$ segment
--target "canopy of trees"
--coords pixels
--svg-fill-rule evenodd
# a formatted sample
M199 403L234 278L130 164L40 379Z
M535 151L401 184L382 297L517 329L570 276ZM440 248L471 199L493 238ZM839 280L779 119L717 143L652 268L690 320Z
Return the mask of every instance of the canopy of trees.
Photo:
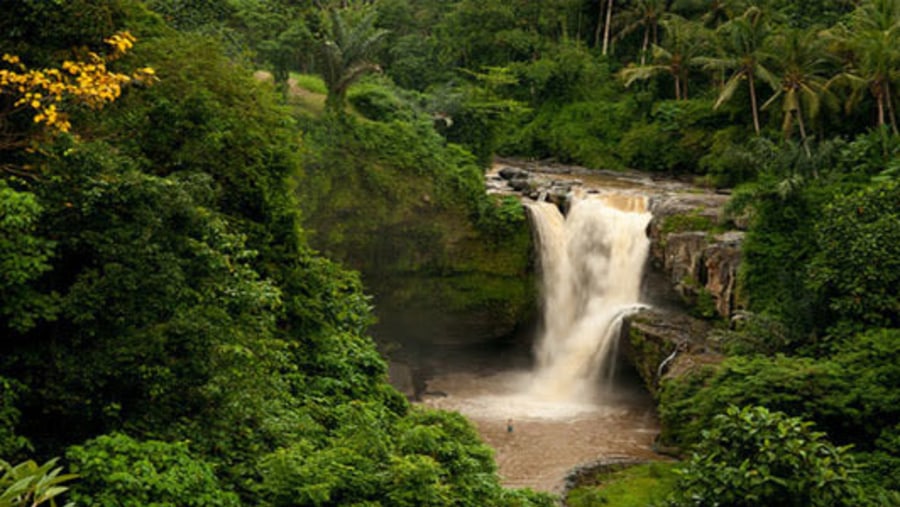
M667 442L694 449L674 504L691 506L728 479L735 499L785 499L784 505L898 504L900 429L897 424L900 227L900 135L900 0L669 0L402 0L54 1L12 0L2 2L0 53L0 449L8 504L42 503L66 494L79 503L116 505L551 505L548 496L501 489L489 450L460 416L413 407L385 381L386 365L367 332L375 319L359 275L316 253L310 241L366 272L377 248L361 245L345 231L371 231L386 222L400 231L416 217L435 220L395 262L443 273L487 255L520 246L521 209L484 197L481 172L495 154L549 159L596 168L633 168L692 179L703 186L733 189L732 211L749 219L740 288L750 316L741 328L720 331L725 362L664 385L659 402ZM528 297L509 288L485 288L469 279L435 301L466 299L460 306ZM341 178L389 203L366 216L340 188ZM786 447L763 460L752 432L783 437ZM464 234L422 210L425 204L466 221ZM755 482L739 476L746 462L780 471ZM502 255L495 260L513 278L518 261ZM812 491L816 472L829 475L829 488ZM802 453L818 457L809 469L791 460ZM252 75L256 69L270 72L274 86ZM438 240L464 246L457 250L434 248ZM81 478L63 475L57 457Z

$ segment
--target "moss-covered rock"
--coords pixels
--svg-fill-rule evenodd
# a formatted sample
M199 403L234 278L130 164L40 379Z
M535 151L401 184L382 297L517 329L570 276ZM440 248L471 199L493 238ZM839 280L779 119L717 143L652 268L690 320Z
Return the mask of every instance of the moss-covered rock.
M661 378L671 375L676 375L683 369L683 365L694 360L698 356L707 354L705 338L711 326L706 322L681 313L665 311L652 308L646 308L628 317L623 326L623 349L626 356L641 376L648 390L656 397Z
M298 185L311 244L328 255L361 272L374 301L379 323L373 331L381 342L406 344L486 342L510 335L521 323L529 320L536 300L531 264L530 232L519 202L485 194L482 171L467 152L443 141L426 122L376 122L347 118L336 124L326 120L311 130L306 174Z

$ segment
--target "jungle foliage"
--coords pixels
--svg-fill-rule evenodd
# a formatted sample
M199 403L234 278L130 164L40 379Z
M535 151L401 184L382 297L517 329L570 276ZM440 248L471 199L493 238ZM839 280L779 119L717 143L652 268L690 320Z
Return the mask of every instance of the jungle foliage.
M103 59L105 38L124 29L133 36L129 53L107 64L118 73L152 68L153 81L125 83L100 109L79 101L72 90L27 99L55 105L71 127L61 130L39 121L18 100L37 88L4 86L0 104L3 135L23 142L3 144L0 219L3 272L0 326L3 330L0 444L10 469L34 479L35 489L17 476L0 495L10 505L38 505L63 493L74 502L93 505L549 505L547 496L501 489L492 454L462 417L413 407L386 382L386 365L366 331L373 321L371 304L357 275L312 251L301 226L295 183L303 176L301 130L278 94L259 81L214 38L187 30L175 31L143 2L113 0L106 2L15 2L16 16L2 18L2 51L43 70L57 68L89 48ZM491 206L471 197L481 172L468 161L458 169L476 175L448 179L443 198L450 202L457 185L464 185L461 217L490 221ZM79 477L62 476L54 460L38 467L29 456L64 456L62 463ZM66 18L64 33L49 27ZM17 73L17 58L4 61ZM472 159L457 147L454 157Z
M516 203L483 195L483 172L495 154L547 159L599 168L633 168L687 178L711 187L733 189L732 212L748 220L740 287L749 317L715 336L725 361L663 384L659 401L665 442L694 453L684 464L674 505L703 505L727 483L736 505L751 498L788 505L898 504L900 440L897 418L900 210L900 139L897 115L900 60L899 0L728 1L588 0L396 0L58 1L8 0L0 23L0 247L0 452L7 462L4 487L15 469L30 478L24 489L0 494L11 505L57 500L70 487L72 500L103 505L183 504L185 495L198 505L550 505L547 496L501 489L489 451L459 416L414 408L385 382L386 365L368 334L374 315L366 283L380 312L409 305L471 312L480 308L513 325L527 315L533 299L524 216ZM315 90L301 86L293 73L322 76ZM72 481L58 470L57 457L83 477ZM269 70L275 87L250 72ZM783 443L776 452L765 446L769 436ZM389 340L402 326L378 330ZM830 487L813 490L827 476Z

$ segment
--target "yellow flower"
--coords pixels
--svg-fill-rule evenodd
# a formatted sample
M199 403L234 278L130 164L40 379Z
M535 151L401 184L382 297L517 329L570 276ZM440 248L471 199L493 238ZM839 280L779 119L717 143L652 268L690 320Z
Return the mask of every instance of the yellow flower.
M26 104L36 111L32 121L59 132L67 132L71 126L64 113L56 108L65 99L98 109L122 96L122 86L133 80L150 83L156 80L154 68L142 67L130 75L108 71L107 63L116 59L132 48L136 40L128 31L115 34L104 40L112 47L112 53L105 57L93 52L88 53L83 61L64 60L59 68L37 69L28 70L17 55L3 54L2 61L19 69L0 69L0 92L12 95L14 109ZM11 112L0 110L0 115Z

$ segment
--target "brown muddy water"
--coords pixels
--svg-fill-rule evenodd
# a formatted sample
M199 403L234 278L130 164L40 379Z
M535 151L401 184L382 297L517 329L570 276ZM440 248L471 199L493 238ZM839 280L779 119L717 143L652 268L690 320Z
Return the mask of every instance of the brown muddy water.
M431 407L460 412L473 422L485 442L494 449L500 475L505 486L557 493L562 491L568 472L579 465L605 459L627 458L652 460L661 458L652 449L652 443L659 430L651 397L637 385L622 385L598 394L593 400L576 403L543 400L527 394L533 377L529 370L494 372L472 372L460 371L438 374L428 382L428 393L422 402ZM511 418L512 432L507 430Z

